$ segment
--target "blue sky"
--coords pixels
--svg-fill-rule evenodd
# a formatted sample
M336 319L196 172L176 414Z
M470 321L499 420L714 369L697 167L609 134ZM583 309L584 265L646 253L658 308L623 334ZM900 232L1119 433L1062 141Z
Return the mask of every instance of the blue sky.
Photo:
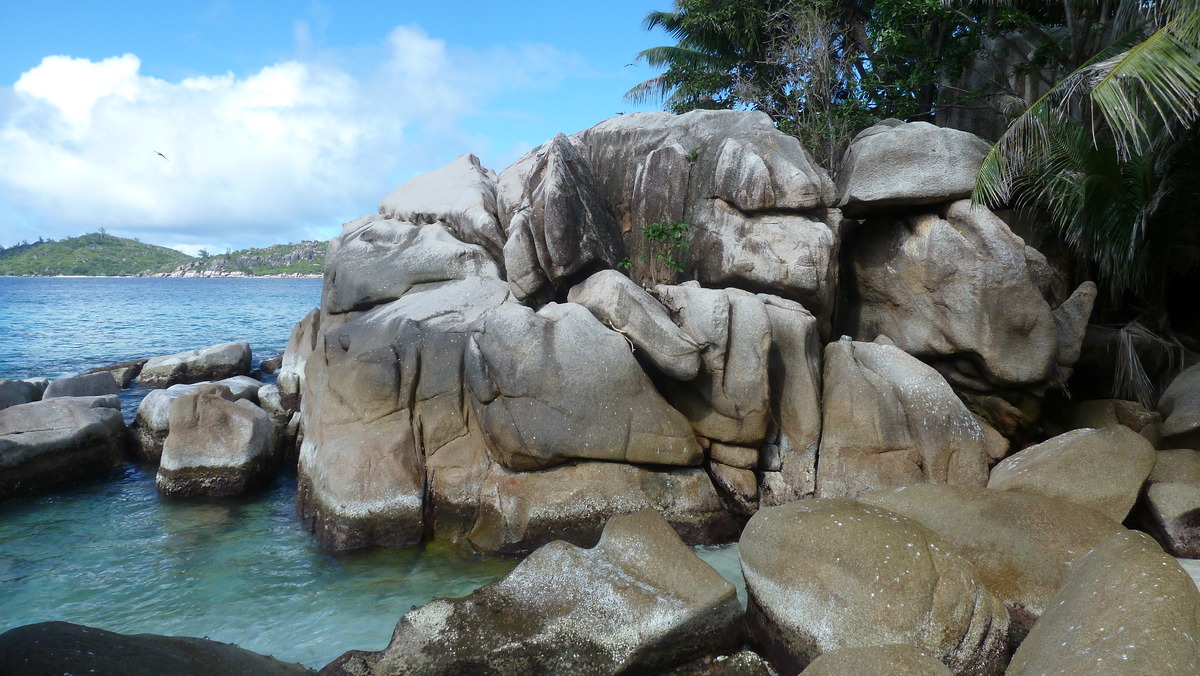
M575 133L619 112L645 111L621 100L625 90L654 74L643 65L627 66L640 49L671 42L663 33L642 30L641 21L650 10L670 10L673 3L624 0L591 3L405 2L36 2L0 1L0 243L73 236L99 229L194 253L334 236L343 222L373 211L381 198L407 178L439 167L468 151L498 171L557 132Z

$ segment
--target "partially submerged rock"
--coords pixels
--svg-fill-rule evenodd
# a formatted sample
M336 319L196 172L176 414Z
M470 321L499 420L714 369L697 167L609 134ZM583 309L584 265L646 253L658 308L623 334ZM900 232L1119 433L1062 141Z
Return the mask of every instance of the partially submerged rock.
M84 375L101 372L108 372L112 374L122 389L129 387L138 376L148 359L144 358L100 367L87 372Z
M40 387L33 382L22 380L0 380L0 409L40 400L46 387L45 383Z
M202 638L140 634L126 635L68 622L44 622L14 628L0 635L0 662L10 676L47 676L63 674L114 674L129 675L170 674L174 676L303 676L314 672L299 665L287 663L233 645Z
M531 554L506 577L458 600L437 600L409 612L398 623L388 647L372 654L352 650L322 670L322 674L364 676L376 674L418 673L430 676L473 673L538 674L616 674L647 673L681 664L702 655L727 653L741 643L740 608L734 587L684 545L661 516L650 510L612 518L595 548L581 549L561 541L548 544Z
M170 429L164 444L156 481L157 490L167 495L183 496L234 497L244 495L263 482L276 463L275 431L266 412L249 401L236 399L226 386L215 384L199 385L194 391L177 398L170 404Z
M926 482L983 487L987 479L988 443L981 426L934 369L892 345L855 342L844 339L827 345L825 351L822 436L817 467L817 492L819 497L850 497L879 488Z
M1045 674L1149 674L1169 676L1200 673L1200 593L1188 574L1147 535L1127 530L1103 541L1073 566L1064 583L1014 655L1006 674L1013 676L1029 676Z
M245 342L229 342L181 353L151 358L145 363L137 380L140 386L152 388L164 388L177 384L184 384L218 380L248 374L250 370L251 352L249 344Z
M119 394L121 387L113 373L103 371L86 375L64 378L50 381L41 398L48 399L62 397L83 397L113 395Z
M1115 425L1097 429L1073 430L1009 456L994 467L987 485L990 489L1027 491L1055 497L1061 497L1094 509L1119 522L1124 520L1136 501L1142 486L1156 463L1156 451L1145 438L1125 426Z
M178 398L194 392L197 387L206 383L177 384L168 388L155 390L147 394L139 405L134 421L130 427L129 447L131 455L141 461L158 464L170 427L170 405ZM214 382L228 388L235 399L246 399L252 402L257 402L257 394L263 383L246 376L236 376Z
M97 475L120 465L122 461L124 426L117 397L111 395L102 397L64 397L16 405L0 411L0 499L32 494L87 477Z
M749 600L747 620L752 640L782 673L795 673L821 654L846 647L911 644L937 657L957 674L997 674L1002 668L1008 642L1008 615L1003 604L986 589L971 563L941 545L936 536L920 524L888 511L843 498L794 502L760 510L747 525L739 545Z

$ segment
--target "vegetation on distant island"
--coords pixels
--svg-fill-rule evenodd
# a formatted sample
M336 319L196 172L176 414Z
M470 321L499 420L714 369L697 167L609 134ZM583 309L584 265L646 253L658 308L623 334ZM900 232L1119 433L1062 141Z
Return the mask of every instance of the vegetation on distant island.
M222 255L213 256L204 251L200 257L193 257L176 250L107 234L102 231L58 241L43 239L0 248L0 276L131 276L190 272L203 273L207 271L218 274L239 273L250 276L293 274L318 274L322 272L327 242L303 242L296 244L283 244L265 248L229 251Z
M835 170L853 133L889 116L965 129L997 142L981 173L975 197L995 209L1020 206L1042 222L1041 247L1073 270L1075 279L1093 278L1105 293L1093 317L1113 324L1136 320L1160 333L1200 330L1190 294L1178 290L1200 283L1200 231L1193 218L1200 195L1200 139L1195 128L1200 98L1200 8L1195 0L1114 1L1062 0L676 0L673 11L650 12L643 23L647 29L663 28L677 43L641 51L638 60L665 71L633 88L626 96L633 101L661 100L673 112L701 109L758 109L770 115L779 128L798 137L822 165Z

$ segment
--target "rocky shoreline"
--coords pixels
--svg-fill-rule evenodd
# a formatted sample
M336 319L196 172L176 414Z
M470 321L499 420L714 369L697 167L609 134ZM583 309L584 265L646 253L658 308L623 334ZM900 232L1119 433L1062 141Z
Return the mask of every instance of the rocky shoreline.
M1066 289L1059 271L1000 217L967 201L987 144L967 133L889 120L856 136L839 175L830 176L761 113L629 114L545 143L497 175L469 155L400 187L328 245L321 305L295 326L272 386L249 377L250 346L233 342L60 381L0 381L0 498L34 492L129 457L158 466L158 490L166 495L243 495L285 464L299 473L297 505L305 528L329 551L442 541L467 550L527 555L509 575L461 599L434 601L403 615L384 651L350 651L322 669L322 674L868 674L1197 673L1200 669L1200 590L1174 557L1200 557L1200 365L1179 374L1151 409L1131 401L1062 398L1084 356L1095 284ZM154 651L153 638L109 636L86 628L35 625L0 634L0 659L33 666L79 658L95 646L147 640L132 652ZM737 541L749 600L743 611L731 586L685 545ZM113 407L116 390L132 378L151 388L127 433ZM180 660L174 673L199 673Z

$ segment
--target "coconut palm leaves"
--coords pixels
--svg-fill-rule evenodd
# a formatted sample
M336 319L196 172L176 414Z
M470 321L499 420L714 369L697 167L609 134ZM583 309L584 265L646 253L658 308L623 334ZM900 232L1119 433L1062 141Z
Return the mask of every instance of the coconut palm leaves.
M1200 0L1170 0L1151 5L1133 2L1136 8L1150 7L1142 15L1142 25L1125 34L1048 91L1016 119L987 156L976 183L974 199L993 207L1008 204L1044 209L1054 227L1077 253L1093 264L1113 295L1129 290L1145 291L1153 276L1153 251L1147 246L1150 223L1169 188L1167 167L1180 131L1194 124L1200 112Z

